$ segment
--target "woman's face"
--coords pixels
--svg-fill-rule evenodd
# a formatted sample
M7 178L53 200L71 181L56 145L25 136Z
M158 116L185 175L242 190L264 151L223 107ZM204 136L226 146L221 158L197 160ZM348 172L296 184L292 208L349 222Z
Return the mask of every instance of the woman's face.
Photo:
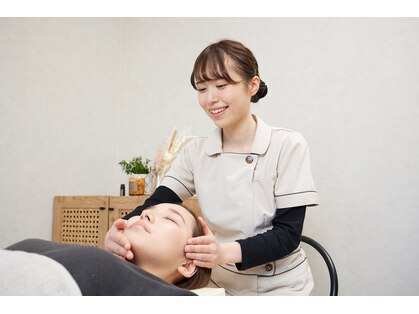
M150 265L157 268L161 267L174 268L178 266L186 259L184 255L184 248L188 240L193 234L193 230L196 225L195 218L188 210L181 206L174 204L163 203L152 207L143 211L141 216L135 216L129 219L124 233L131 242L131 249L134 255L134 262L138 267L148 268Z
M195 83L198 91L198 100L200 105L213 122L220 128L226 128L233 127L239 123L250 115L250 101L252 94L249 85L241 75L232 69L231 65L227 62L226 67L228 73L233 80L239 83L229 83L224 79L217 79Z

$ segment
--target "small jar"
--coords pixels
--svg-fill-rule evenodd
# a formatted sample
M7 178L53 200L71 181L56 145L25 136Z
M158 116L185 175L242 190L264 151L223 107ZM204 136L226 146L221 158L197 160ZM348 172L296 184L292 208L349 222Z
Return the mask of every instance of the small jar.
M145 182L145 174L136 174L129 178L129 195L132 196L142 195L144 194Z
M125 196L125 184L121 184L120 187L120 196Z

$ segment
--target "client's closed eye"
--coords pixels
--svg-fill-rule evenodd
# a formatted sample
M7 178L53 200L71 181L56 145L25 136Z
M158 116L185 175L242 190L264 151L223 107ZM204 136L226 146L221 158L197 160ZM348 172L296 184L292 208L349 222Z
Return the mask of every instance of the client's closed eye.
M170 221L171 221L177 225L179 224L173 219L169 217L166 217L164 218Z

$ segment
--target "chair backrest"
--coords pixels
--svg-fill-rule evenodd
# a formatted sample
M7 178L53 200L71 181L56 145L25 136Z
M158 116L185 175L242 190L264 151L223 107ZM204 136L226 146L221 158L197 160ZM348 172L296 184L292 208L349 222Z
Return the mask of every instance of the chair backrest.
M325 262L327 266L330 277L330 296L337 296L338 294L338 277L336 268L330 255L327 251L323 246L313 239L307 236L302 235L301 240L303 242L311 246L312 247L321 255Z

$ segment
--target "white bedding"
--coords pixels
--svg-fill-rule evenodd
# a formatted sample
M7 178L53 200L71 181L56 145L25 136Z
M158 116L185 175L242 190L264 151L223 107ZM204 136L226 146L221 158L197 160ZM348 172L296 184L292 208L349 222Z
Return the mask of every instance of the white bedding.
M81 292L77 284L71 275L62 265L50 258L38 254L19 251L0 250L0 295L7 296L76 296L80 296Z
M209 288L203 288L191 290L193 292L200 296L225 296L225 289L221 288L211 288L207 287Z

